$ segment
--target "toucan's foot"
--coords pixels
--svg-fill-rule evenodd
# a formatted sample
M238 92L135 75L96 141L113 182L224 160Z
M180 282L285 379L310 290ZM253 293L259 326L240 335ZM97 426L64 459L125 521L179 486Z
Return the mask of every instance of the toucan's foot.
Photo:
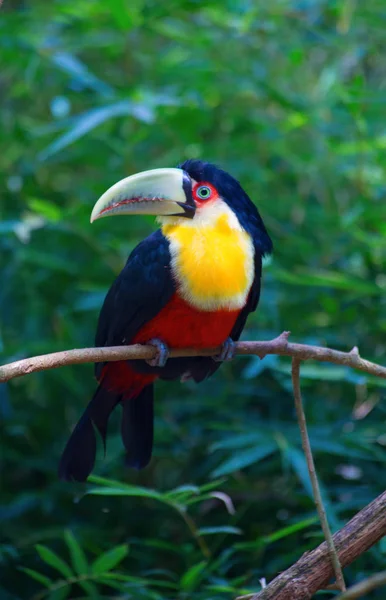
M235 353L235 347L236 349L235 343L229 336L224 343L223 342L221 353L212 357L214 361L219 362L227 361L231 361L234 357Z
M161 340L157 338L155 338L148 341L147 344L156 347L157 352L154 358L146 360L149 365L155 367L164 367L168 359L169 355L169 349L167 345Z

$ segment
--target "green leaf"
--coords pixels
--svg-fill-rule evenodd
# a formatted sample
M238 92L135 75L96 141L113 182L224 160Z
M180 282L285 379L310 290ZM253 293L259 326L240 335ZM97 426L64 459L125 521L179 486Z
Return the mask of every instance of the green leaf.
M315 516L310 518L299 521L293 524L283 528L263 538L265 544L271 543L277 541L304 529L309 527L309 526L319 522L319 518Z
M110 119L125 116L130 116L136 119L151 122L154 117L148 112L140 111L136 105L128 101L121 101L107 106L95 108L77 117L73 125L68 131L58 138L44 150L40 153L38 157L40 161L44 161L65 148L69 146L94 129Z
M68 548L70 552L72 565L76 573L80 575L88 573L89 568L86 557L81 547L74 536L70 530L66 530L64 533L64 538Z
M377 285L352 276L346 275L342 272L330 271L309 271L306 269L290 272L274 267L274 273L278 280L290 284L309 286L313 286L326 287L355 292L360 295L365 294L377 294L381 293L381 288Z
M271 442L264 445L259 446L247 449L247 450L236 452L235 455L223 463L212 472L212 476L216 477L231 473L246 467L260 461L274 453L279 448L275 442Z
M115 487L107 488L92 488L86 492L89 494L94 495L115 496L122 496L145 497L155 499L161 501L166 501L166 499L161 493L148 489L134 486L131 488L125 487L113 488Z
M93 574L99 574L104 573L113 569L127 556L128 552L128 545L121 545L107 551L97 558L93 563L91 567Z
M344 438L341 443L330 439L320 439L316 437L312 437L312 447L313 451L324 452L326 453L340 456L344 458L350 457L365 460L374 460L374 457L371 451L365 449L364 447L360 448L350 447L349 443L344 443Z
M65 600L68 596L71 590L71 585L63 585L63 586L55 590L49 594L48 599L49 600Z
M319 522L319 520L317 516L308 518L287 526L267 536L261 537L252 542L239 543L235 544L238 549L243 550L254 549L259 547L264 546L289 536L300 531L309 527L309 526Z
M225 534L229 534L240 535L242 534L242 530L238 528L231 526L217 526L215 527L203 527L198 530L198 534L204 536L204 535Z
M125 31L133 27L137 27L141 22L141 12L144 4L143 0L130 0L130 9L126 1L127 0L111 0L109 4L109 9L114 18L115 21L119 28Z
M301 375L306 379L322 380L327 381L345 381L347 372L347 367L337 365L333 365L319 364L315 363L313 364L306 364L302 365Z
M263 443L269 439L268 436L263 433L255 433L247 432L240 434L234 435L230 435L223 439L216 442L210 447L211 451L215 451L221 449L235 450L253 445L257 445ZM269 437L272 439L272 436Z
M309 496L313 499L313 490L307 466L307 462L304 453L288 444L284 451L287 458L292 465L299 479L300 480ZM339 527L339 521L336 516L335 512L329 501L328 495L322 483L319 478L319 486L322 499L331 526L337 530Z
M48 201L36 198L29 198L27 202L30 209L37 213L49 221L55 222L59 221L62 217L62 212L60 207Z
M193 566L185 572L180 581L181 588L185 591L190 591L194 589L202 580L207 564L205 561L203 561Z
M380 540L379 545L379 549L382 554L386 555L386 537L384 537Z
M73 275L77 274L77 266L62 258L49 254L45 251L41 250L36 250L32 248L28 247L28 249L23 248L20 252L20 257L24 262L26 264L30 264L34 267L42 267L55 273L63 273Z
M76 56L65 51L60 51L51 55L51 59L54 64L80 82L85 86L93 89L103 96L112 96L114 93L113 89L90 72L89 68Z
M25 573L35 580L37 581L49 589L52 585L52 583L51 579L44 575L43 575L35 570L25 567L19 567L19 570Z
M200 493L204 493L214 491L218 489L219 487L225 483L226 479L225 477L215 480L211 481L202 485L199 487Z
M76 583L86 592L88 598L91 599L99 600L100 599L100 595L98 591L98 587L92 582L88 581L80 580Z
M41 559L47 564L59 572L67 579L71 579L74 575L67 563L46 546L38 544L35 547Z
M168 497L168 493L162 493L150 488L126 484L116 481L92 475L88 479L89 482L100 484L102 487L93 488L89 489L85 494L111 496L145 497L146 498L154 499L172 506L172 500Z
M200 488L197 486L185 484L166 493L165 495L171 498L177 497L181 495L188 495L186 496L196 495L200 493Z
M307 464L304 454L299 450L293 446L287 445L284 451L286 457L292 466L308 495L313 499L313 494L312 487L308 471Z

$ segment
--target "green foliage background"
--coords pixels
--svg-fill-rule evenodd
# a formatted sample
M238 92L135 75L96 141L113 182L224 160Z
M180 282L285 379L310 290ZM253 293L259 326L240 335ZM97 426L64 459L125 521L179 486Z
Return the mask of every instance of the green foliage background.
M385 37L386 9L382 0L223 1L87 0L5 0L0 13L1 178L0 231L0 355L3 363L26 356L92 344L98 311L106 291L134 245L155 227L151 218L119 219L88 224L90 211L99 194L117 180L136 171L175 164L191 156L214 161L239 178L259 208L275 243L274 259L265 266L263 295L258 313L249 321L245 339L267 339L289 328L293 340L349 349L356 343L365 357L385 363L386 303ZM259 589L259 578L272 578L321 541L293 408L288 360L269 357L261 362L250 357L236 360L202 385L159 384L157 390L155 455L150 467L141 473L124 470L117 415L111 425L106 459L101 456L95 472L116 482L97 478L88 486L59 483L56 472L61 449L94 389L91 365L64 368L19 379L0 387L1 438L0 561L1 599L119 598L216 600ZM303 386L313 448L334 530L386 487L385 383L334 365L308 364L303 367ZM349 584L386 567L386 543L380 543L346 571ZM381 589L370 597L385 598Z

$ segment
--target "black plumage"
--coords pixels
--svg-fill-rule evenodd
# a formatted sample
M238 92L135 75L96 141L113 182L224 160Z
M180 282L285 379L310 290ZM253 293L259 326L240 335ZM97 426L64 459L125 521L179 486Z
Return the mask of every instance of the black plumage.
M131 253L125 266L111 287L106 297L100 314L95 342L97 347L130 344L142 327L153 319L167 305L178 289L172 272L169 242L159 229L143 241ZM74 430L64 450L59 469L59 473L62 479L84 481L94 466L96 451L95 427L105 443L109 415L118 403L122 403L123 414L121 432L127 455L126 464L141 469L150 461L153 442L153 384L146 385L136 397L126 398L123 390L109 391L104 387L103 374L104 362L95 365L96 376L100 384L94 396ZM249 314L256 309L259 299L263 256L272 251L272 244L258 211L237 180L212 164L196 160L189 160L179 165L193 180L209 182L215 187L219 195L233 211L242 227L251 237L254 249L254 279L245 305L240 312L229 336L235 341L239 339ZM170 358L164 367L152 367L144 361L128 361L136 373L155 374L162 379L176 379L187 374L198 383L214 373L221 364L208 357Z

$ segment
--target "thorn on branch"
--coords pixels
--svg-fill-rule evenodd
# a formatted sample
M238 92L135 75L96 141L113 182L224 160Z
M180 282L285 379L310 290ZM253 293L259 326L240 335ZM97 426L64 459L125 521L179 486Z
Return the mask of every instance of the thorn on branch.
M290 331L284 331L278 336L269 342L264 344L266 347L256 352L257 356L262 360L266 356L269 354L275 354L275 352L285 352L288 347L288 339L291 333Z
M271 343L274 346L282 348L280 349L284 349L287 347L288 343L288 339L292 332L288 331L283 331L278 337L274 338Z

